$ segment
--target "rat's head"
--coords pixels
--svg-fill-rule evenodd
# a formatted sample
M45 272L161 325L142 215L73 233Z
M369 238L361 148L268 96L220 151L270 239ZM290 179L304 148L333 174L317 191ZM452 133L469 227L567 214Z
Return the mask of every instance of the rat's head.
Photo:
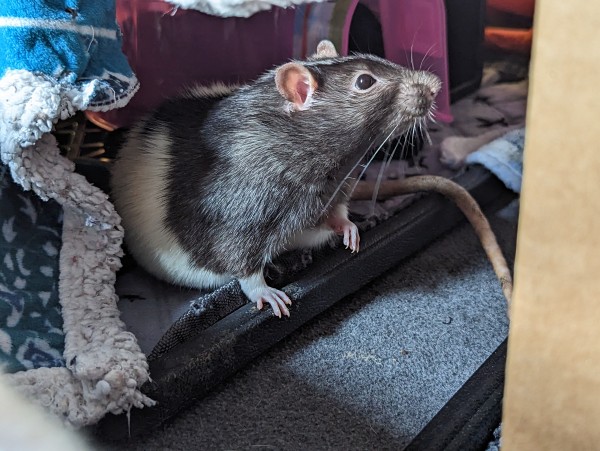
M310 125L333 133L340 132L346 134L350 133L362 142L367 138L371 143L377 137L388 135L399 135L415 124L431 116L433 111L435 98L441 87L440 78L428 72L410 70L373 55L358 55L339 57L332 43L328 41L321 41L315 54L305 62L295 61L279 66L275 72L275 82L278 90L285 100L285 109L292 116L309 118Z

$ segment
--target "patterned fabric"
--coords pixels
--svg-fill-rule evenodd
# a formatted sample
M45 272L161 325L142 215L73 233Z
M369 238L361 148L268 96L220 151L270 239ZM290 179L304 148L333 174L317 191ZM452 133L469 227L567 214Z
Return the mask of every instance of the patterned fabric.
M58 294L58 265L62 226L62 208L54 201L43 202L32 192L25 192L12 181L7 168L0 165L0 365L5 372L14 372L41 367L64 366L63 353L64 344L63 323Z

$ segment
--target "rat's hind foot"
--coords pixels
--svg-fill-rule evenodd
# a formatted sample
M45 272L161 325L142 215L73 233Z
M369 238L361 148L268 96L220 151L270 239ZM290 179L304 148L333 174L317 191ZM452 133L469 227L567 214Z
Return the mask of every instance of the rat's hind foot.
M268 286L261 271L261 273L239 280L242 290L249 300L257 304L257 307L260 311L263 307L264 303L270 304L275 315L280 318L284 315L289 317L290 313L286 305L291 305L291 301L287 295L284 292Z

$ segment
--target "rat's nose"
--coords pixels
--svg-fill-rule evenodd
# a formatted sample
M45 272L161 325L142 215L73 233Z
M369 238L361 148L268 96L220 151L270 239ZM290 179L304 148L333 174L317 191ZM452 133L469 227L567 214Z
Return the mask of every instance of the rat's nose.
M421 97L426 101L430 103L434 101L437 94L437 90L435 90L432 88L424 84L416 84L414 87L416 95Z
M428 109L431 106L435 99L436 93L432 88L424 84L414 84L412 95L416 102L420 107Z
M415 83L408 86L404 93L404 106L409 115L417 117L426 115L430 110L434 102L437 92L435 88L426 84L420 83Z

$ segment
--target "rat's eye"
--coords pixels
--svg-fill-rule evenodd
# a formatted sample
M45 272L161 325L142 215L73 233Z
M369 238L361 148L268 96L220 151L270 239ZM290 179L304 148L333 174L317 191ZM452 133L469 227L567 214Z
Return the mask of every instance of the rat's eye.
M361 74L357 79L355 83L356 88L360 90L365 90L369 88L374 85L376 81L375 78L368 74Z

